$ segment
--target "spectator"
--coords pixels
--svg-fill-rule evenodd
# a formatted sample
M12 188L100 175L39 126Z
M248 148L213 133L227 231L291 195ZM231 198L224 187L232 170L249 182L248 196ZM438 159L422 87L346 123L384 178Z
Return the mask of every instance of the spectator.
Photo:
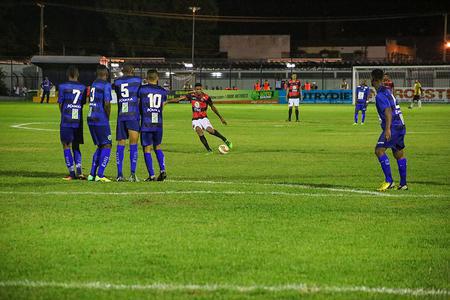
M317 90L318 88L317 84L315 83L317 82L312 82L311 89L313 90Z
M53 86L52 82L47 78L49 77L45 77L43 82L41 84L42 92L41 101L40 103L42 104L44 100L45 96L46 96L46 102L49 103L50 91Z
M340 87L342 90L346 90L349 89L349 86L345 78L342 80L342 82Z
M265 80L263 86L263 90L267 91L270 90L270 85L268 81L269 80Z
M25 97L26 95L27 97L28 90L24 85L21 90L21 96Z
M304 90L309 91L311 90L311 82L310 84L307 80L304 87Z
M258 79L254 85L254 90L256 91L260 91L261 89L261 85L259 80Z
M163 85L163 88L168 91L170 90L169 83L168 81L165 81Z

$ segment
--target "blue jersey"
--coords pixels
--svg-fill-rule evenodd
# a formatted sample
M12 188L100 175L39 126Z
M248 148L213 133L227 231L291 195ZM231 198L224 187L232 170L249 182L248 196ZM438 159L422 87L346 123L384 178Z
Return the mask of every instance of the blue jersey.
M162 87L157 85L150 84L146 84L141 86L138 93L140 101L141 121L141 131L161 131L163 126L163 109L164 103L167 99L168 91Z
M61 106L61 127L66 127L79 128L82 123L82 108L86 101L85 97L86 93L86 86L78 82L69 81L59 85L58 92L58 102Z
M385 127L385 122L386 122L384 113L385 109L390 108L392 109L392 123L391 127L402 127L405 125L400 107L397 103L397 101L389 89L384 86L380 86L377 92L376 99L376 105L377 111L381 120L381 126L384 131Z
M139 116L138 95L137 97L138 90L141 84L141 78L134 76L124 76L117 79L114 84L114 88L117 95L118 111L118 121L135 120L139 120Z
M105 81L98 79L93 82L90 90L89 103L89 112L87 120L89 126L109 126L109 120L104 108L105 104L110 102L112 98L111 93L111 84Z
M41 88L45 91L47 92L51 90L52 84L49 80L44 80L41 84Z
M367 86L363 85L361 86L357 86L356 89L356 103L359 104L366 104L369 96L370 94L370 88Z

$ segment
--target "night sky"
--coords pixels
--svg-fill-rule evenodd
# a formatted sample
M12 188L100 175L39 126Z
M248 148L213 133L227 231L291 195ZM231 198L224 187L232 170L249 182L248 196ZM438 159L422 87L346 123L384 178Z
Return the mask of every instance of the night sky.
M417 47L419 58L425 60L436 60L440 58L439 48L442 44L443 36L443 12L450 12L450 1L330 1L296 1L292 0L278 1L207 0L191 1L112 0L108 1L66 0L68 1L48 1L45 9L46 39L46 54L63 55L94 55L119 56L159 56L177 58L190 57L192 20L188 18L183 20L166 18L142 17L133 14L137 12L156 12L189 14L187 7L192 5L201 6L200 15L227 16L247 16L246 22L206 22L199 19L196 23L196 57L225 57L219 50L218 40L220 34L291 34L291 56L297 56L296 47L311 45L383 45L386 38L396 39L403 44ZM34 1L21 1L5 0L0 3L0 57L29 57L38 53L39 33L39 10ZM267 23L248 22L253 17L259 17L303 20L308 19L305 23L298 22L284 23L279 22ZM349 19L348 21L319 22L331 18ZM104 9L117 9L120 13L106 13ZM396 19L385 19L390 17L403 17ZM132 12L124 16L123 12ZM371 20L363 20L367 18L376 18Z

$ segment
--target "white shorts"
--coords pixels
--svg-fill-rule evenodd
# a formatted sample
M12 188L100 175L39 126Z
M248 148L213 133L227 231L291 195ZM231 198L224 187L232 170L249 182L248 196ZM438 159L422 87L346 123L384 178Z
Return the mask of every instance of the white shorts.
M208 127L213 128L213 127L210 122L208 118L205 117L205 118L194 120L192 120L192 126L194 130L198 127L204 130L206 130Z
M299 106L299 100L301 99L297 98L289 98L288 101L288 106L290 107L295 106Z

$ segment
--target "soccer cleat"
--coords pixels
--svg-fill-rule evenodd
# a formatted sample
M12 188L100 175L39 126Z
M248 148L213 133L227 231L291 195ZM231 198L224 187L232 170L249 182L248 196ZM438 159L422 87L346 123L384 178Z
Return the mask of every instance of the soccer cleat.
M98 174L95 178L95 181L98 182L111 182L111 180L106 177L99 177Z
M296 120L296 122L300 122L300 120Z
M129 178L129 182L139 182L139 180L135 174L133 173L132 173Z
M357 123L353 123L353 125L357 125Z
M70 181L75 179L71 176L69 175L62 178L62 179L66 181Z
M149 178L145 179L145 183L146 182L156 181L156 177L154 176L150 176L152 177L147 177Z
M94 176L90 174L89 176L88 174L87 180L90 181L95 181L95 177Z
M397 188L397 190L408 190L408 186L406 184L404 185L399 185Z
M233 143L230 141L226 140L225 143L229 148L230 149L234 148L233 147Z
M361 123L361 125L364 125L364 123Z
M124 182L125 180L126 179L122 176L118 176L116 179L116 182Z
M394 182L383 182L379 188L378 187L378 191L383 192L389 189L391 189L395 188Z
M167 177L167 175L165 171L161 171L163 172L160 172L160 174L157 179L157 181L164 181Z
M79 174L79 176L78 174L76 178L79 180L87 180L87 177L85 175L81 174Z
M206 153L204 154L206 155L210 155L214 153L212 149L208 149Z

